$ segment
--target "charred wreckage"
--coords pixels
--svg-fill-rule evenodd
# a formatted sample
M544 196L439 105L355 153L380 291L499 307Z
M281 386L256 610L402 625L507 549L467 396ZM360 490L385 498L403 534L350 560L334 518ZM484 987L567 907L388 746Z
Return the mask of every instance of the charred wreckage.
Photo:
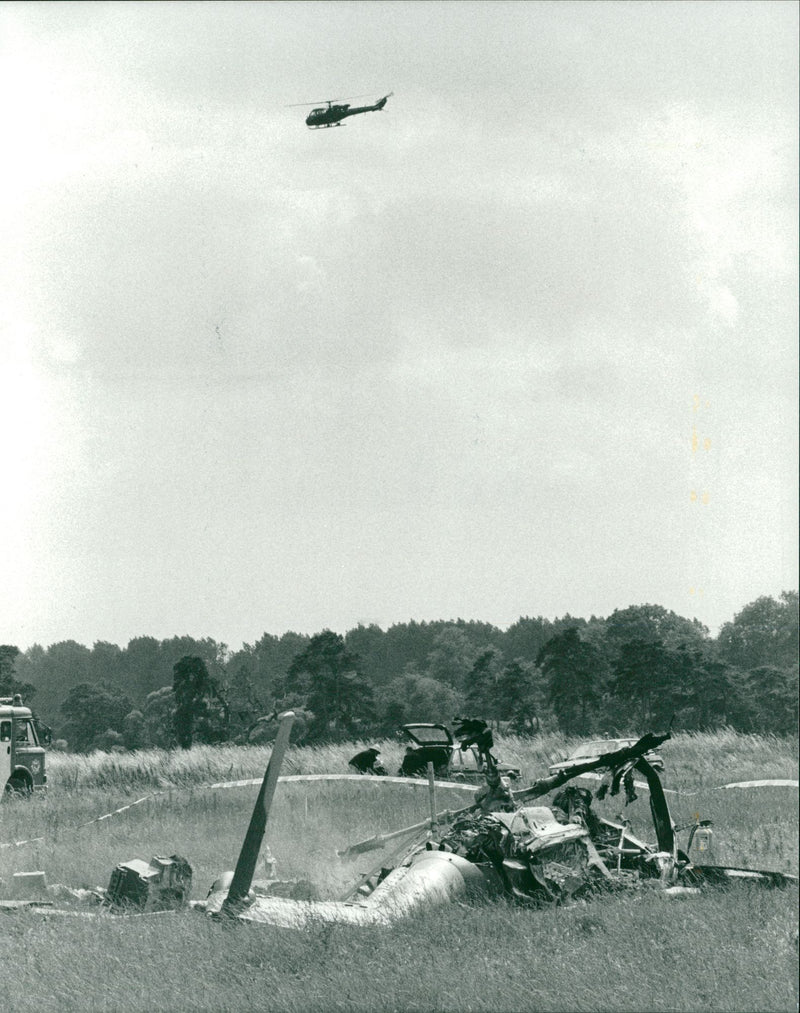
M476 744L485 762L485 785L469 807L437 814L414 826L359 842L338 854L348 856L382 848L390 839L413 836L396 862L369 872L339 901L304 900L270 895L269 886L253 883L253 874L292 719L291 711L284 716L235 871L224 875L213 886L206 901L195 905L209 914L295 928L325 922L360 925L388 924L415 911L462 898L507 897L526 905L559 903L596 893L649 884L672 895L699 893L703 888L745 880L778 887L797 881L797 877L781 873L695 863L688 857L708 833L708 820L678 828L672 820L660 776L645 756L671 737L669 733L645 735L634 743L538 780L526 789L512 792L509 779L500 772L492 754L492 732L483 721L462 721L457 731L467 745ZM634 770L646 779L656 842L648 843L631 834L626 821L616 823L595 813L591 790L568 783L583 774L602 772L606 775L596 793L598 798L624 790L627 802L635 799ZM686 851L678 845L678 831L689 829Z

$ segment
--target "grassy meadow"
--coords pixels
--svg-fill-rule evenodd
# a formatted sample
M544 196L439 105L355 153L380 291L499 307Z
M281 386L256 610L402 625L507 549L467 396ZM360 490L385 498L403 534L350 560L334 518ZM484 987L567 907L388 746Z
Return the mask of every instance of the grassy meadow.
M151 916L86 916L5 911L0 944L12 1010L126 1010L425 1011L662 1010L776 1011L797 1009L797 890L773 891L743 886L698 897L668 899L652 888L548 911L521 910L502 902L480 907L454 905L380 931L322 926L307 933L209 921L197 912ZM217 782L261 777L268 761L269 747L195 747L191 751L49 756L48 795L0 805L0 843L21 845L0 847L0 878L7 882L15 871L45 870L49 883L80 887L106 886L117 862L181 853L194 867L194 897L200 899L219 873L234 866L258 787L208 788ZM798 873L798 792L783 787L713 790L727 781L797 777L798 741L724 733L676 736L660 749L666 761L670 804L677 824L699 815L714 820L714 855L719 862ZM374 851L343 862L335 851L363 838L420 821L429 813L425 788L353 780L279 784L266 837L280 877L310 880L322 897L338 897L366 870L392 861L392 851ZM545 773L547 765L572 744L559 735L530 740L508 737L498 741L496 755L523 768L524 784ZM284 774L346 772L353 745L290 749ZM634 832L652 841L646 790L626 811ZM470 792L438 789L438 809L468 805ZM403 747L387 741L383 756L391 773L398 767ZM612 817L623 812L620 795L598 807ZM127 809L104 821L90 822L125 805Z

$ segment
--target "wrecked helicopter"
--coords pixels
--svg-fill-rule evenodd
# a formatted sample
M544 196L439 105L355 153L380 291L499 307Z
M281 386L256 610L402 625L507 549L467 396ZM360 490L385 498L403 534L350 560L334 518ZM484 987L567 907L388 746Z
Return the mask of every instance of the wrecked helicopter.
M295 928L316 924L387 925L418 910L465 898L505 897L525 905L560 903L602 892L651 886L671 896L701 893L706 888L744 880L768 886L784 886L797 881L796 875L707 864L693 860L707 838L709 821L696 821L686 827L675 827L659 776L645 756L671 737L670 732L644 735L634 743L538 780L524 790L512 792L509 780L499 772L489 750L484 786L471 805L459 810L431 814L430 820L356 843L338 854L342 857L383 848L390 839L409 837L401 858L367 872L340 900L302 900L270 893L269 885L252 881L293 716L289 711L281 717L281 725L235 870L224 874L213 884L206 901L193 904L209 915ZM596 793L598 798L624 790L628 801L635 797L634 770L646 778L656 843L648 843L631 833L627 821L614 822L594 812L592 791L567 783L582 775L602 772L605 778ZM690 829L685 850L678 845L678 832Z

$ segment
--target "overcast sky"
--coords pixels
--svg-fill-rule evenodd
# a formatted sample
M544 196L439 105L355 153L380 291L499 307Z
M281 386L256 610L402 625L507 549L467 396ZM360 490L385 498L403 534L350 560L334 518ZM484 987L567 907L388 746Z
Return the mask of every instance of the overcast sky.
M507 626L523 615L605 615L631 604L656 603L717 628L751 599L797 586L798 7L793 3L388 3L5 3L0 8L3 158L0 164L0 447L2 451L0 641L26 647L68 639L125 644L135 636L207 635L236 648L264 634L461 617ZM355 96L372 102L393 90L386 107L329 130L308 131L301 102Z

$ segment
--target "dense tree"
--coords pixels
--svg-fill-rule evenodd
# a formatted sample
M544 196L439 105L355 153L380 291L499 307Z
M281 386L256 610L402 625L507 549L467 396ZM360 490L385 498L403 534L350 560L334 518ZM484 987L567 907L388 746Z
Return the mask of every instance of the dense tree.
M660 640L634 639L621 644L614 666L612 687L617 703L618 726L633 721L635 728L648 730L667 725L675 709L679 674L686 675L686 669L681 670L676 655L666 649Z
M209 638L198 639L183 636L159 641L151 637L138 637L131 640L122 654L121 661L124 672L124 688L139 702L143 702L147 695L172 681L174 664L182 657L195 656L203 660L213 677L221 676L226 654L226 647ZM107 648L104 653L109 656Z
M194 737L206 742L223 740L227 738L228 710L227 704L221 695L215 681L209 674L205 661L197 656L185 655L173 667L173 691L175 702L174 725L177 742L183 748L190 748Z
M449 624L442 622L411 622L395 624L389 627L385 634L384 655L385 670L390 679L410 667L415 671L421 672L425 671L428 656L433 649L436 636Z
M217 642L211 638L198 639L184 635L166 639L161 642L161 653L175 663L177 659L188 656L198 657L203 660L210 672L224 667L228 656L227 644Z
M94 678L91 665L91 650L74 641L70 640L50 645L45 651L36 644L18 660L17 668L21 678L35 686L37 707L44 719L50 724L57 724L61 718L60 706L72 687L85 683L92 683ZM26 655L26 665L19 664Z
M465 704L469 713L489 722L495 723L504 717L504 708L498 692L498 685L504 665L503 653L495 647L488 647L479 654L465 680Z
M370 686L360 673L358 656L348 653L342 636L328 629L312 637L306 648L294 658L287 674L286 688L289 693L303 694L307 707L315 716L309 736L319 740L337 738L357 734L374 716L373 694Z
M43 660L45 656L45 650L40 644L35 644L15 657L15 667L16 677L23 681L27 681L36 687L37 693L41 693L42 682L40 677L43 669ZM40 699L39 706L43 706Z
M0 680L6 680L14 677L15 673L15 665L16 659L20 653L19 648L13 645L0 645Z
M246 742L253 745L273 743L278 731L280 713L274 710L271 714L262 716L255 721L247 731ZM290 742L299 744L304 742L308 737L314 721L314 715L299 705L290 708L295 716L291 727Z
M21 692L27 704L34 693L42 719L53 724L56 737L66 734L66 717L60 706L75 686L108 684L129 698L143 720L121 731L127 743L174 745L172 680L174 666L182 657L199 657L222 700L210 694L197 711L193 737L217 739L227 733L242 738L258 719L286 707L303 708L314 735L327 737L347 735L346 725L370 735L370 689L380 694L373 729L426 718L400 699L397 681L408 674L449 687L448 702L459 699L457 710L530 729L536 714L552 715L569 727L624 728L643 721L660 723L662 713L674 708L678 728L708 727L724 721L749 731L793 731L797 724L798 593L786 591L777 598L761 597L747 605L711 640L704 626L657 605L628 606L603 619L522 617L504 632L491 624L464 620L398 623L383 632L378 625L360 625L340 638L345 659L341 677L289 670L313 639L301 633L270 634L232 654L211 638L174 637L161 641L145 636L132 639L124 649L100 640L90 650L74 641L32 646L21 654L11 645L0 646L0 696ZM562 643L544 673L534 665L546 646L570 630L577 631L578 645ZM415 709L433 708L419 692ZM232 716L226 732L226 703ZM328 691L339 702L327 703Z
M244 662L240 662L231 673L230 665L222 689L222 694L228 705L230 722L229 732L232 739L246 738L249 729L257 719L266 714L268 710L265 702L261 700L254 689L249 666Z
M390 680L397 670L392 668L389 639L377 624L364 625L360 623L356 628L349 630L344 637L346 649L359 657L361 671L374 687L383 685Z
M742 674L740 696L747 700L747 706L741 709L738 725L748 730L778 734L796 734L798 727L798 665L785 668L777 668L773 666L761 666Z
M16 661L20 654L19 649L13 645L0 645L0 697L13 697L17 695L21 696L25 704L29 706L36 690L32 684L20 681L16 676Z
M661 606L646 604L614 611L606 621L604 638L609 659L613 663L624 644L635 641L662 644L666 649L674 650L682 646L690 648L701 648L708 645L708 629L695 619L689 620Z
M450 726L454 717L461 709L461 697L451 686L415 672L409 669L387 685L380 693L381 704L380 713L381 718L380 733L392 736L404 724L416 722L444 724Z
M144 726L144 739L145 745L168 749L176 745L175 726L175 716L176 704L172 686L167 685L148 694L143 708Z
M747 701L740 673L736 670L707 651L682 651L678 650L675 669L680 675L680 692L671 694L676 707L680 728L711 729L728 725L741 726L746 720Z
M392 625L385 633L375 624L367 626L360 625L345 635L346 648L360 656L361 671L374 687L379 687L396 678L398 673L408 670L420 673L426 671L429 677L442 679L443 671L429 670L431 653L435 654L434 666L446 660L436 654L442 647L441 634L446 642L449 635L444 631L457 630L458 643L471 645L469 665L460 667L455 677L466 674L479 649L491 645L499 648L504 636L500 630L491 624L458 619L454 622L439 621L418 623L414 621ZM453 684L452 677L444 679Z
M274 700L284 695L286 676L294 657L308 646L310 637L292 632L288 632L279 637L266 633L253 645L245 644L241 651L235 652L228 661L227 668L237 670L243 665L247 667L255 696L262 701Z
M768 596L763 596L748 604L734 617L733 621L723 625L717 639L719 653L723 659L741 669L750 670L765 666L788 670L798 662L798 592L783 592L777 600Z
M117 645L103 641L97 641L94 645L89 656L89 669L92 681L114 685L128 692L129 688L126 684L126 676L123 651Z
M542 674L533 663L520 658L506 664L502 651L493 646L488 646L478 654L466 679L462 706L458 706L458 712L464 712L490 722L510 724L519 732L529 733L538 726L538 717L544 702Z
M162 653L160 640L144 636L131 639L123 653L122 662L125 674L124 680L127 691L138 701L144 701L148 694L167 684L172 678L172 666L176 659L165 657Z
M435 636L432 648L428 655L425 675L431 678L445 683L459 690L463 688L479 652L464 630L456 625L448 625Z
M130 699L114 687L100 683L82 683L70 689L61 707L65 722L62 726L62 732L73 751L85 752L98 747L97 742L100 736L109 731L120 732L126 715L131 711Z
M127 714L124 719L121 731L126 749L131 750L137 750L143 748L147 745L145 721L142 711L135 709Z
M606 666L602 654L590 644L582 642L577 629L573 627L550 639L540 651L537 662L547 681L550 702L561 726L567 733L586 734L592 730L596 721L598 705L601 699Z
M542 672L532 663L518 658L505 665L500 674L496 687L499 716L501 720L509 722L511 729L519 734L532 734L539 730L541 717L545 709L545 690Z
M545 643L554 636L557 631L553 630L553 624L547 619L540 616L535 618L524 616L508 627L503 639L503 651L506 656L535 661Z
M92 744L92 749L95 749L106 752L125 752L127 748L124 735L112 729L108 729L96 737Z

